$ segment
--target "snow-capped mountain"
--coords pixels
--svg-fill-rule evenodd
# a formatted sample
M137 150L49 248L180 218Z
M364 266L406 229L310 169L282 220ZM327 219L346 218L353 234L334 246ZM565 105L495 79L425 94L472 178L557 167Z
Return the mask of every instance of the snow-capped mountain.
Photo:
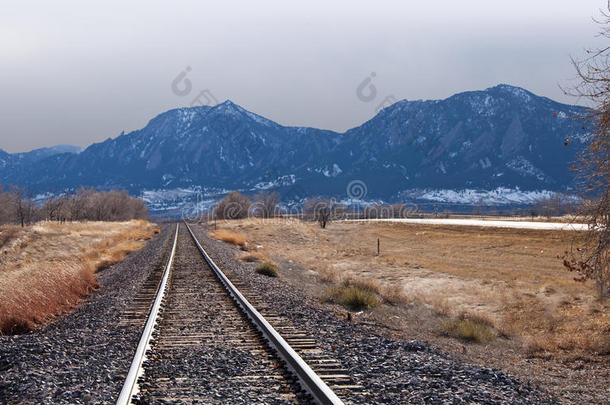
M587 130L581 121L574 119L586 113L585 108L557 103L547 98L537 96L521 88L505 85L500 85L481 91L461 93L444 100L422 101L400 101L386 108L368 122L345 133L341 143L331 152L317 161L318 167L336 167L342 174L327 181L330 191L349 178L360 179L375 187L368 191L385 197L408 189L477 189L490 190L500 187L533 190L564 190L570 188L572 177L567 169L582 145ZM321 177L316 182L325 180Z
M460 93L444 100L424 101L400 101L386 108L369 121L342 134L311 128L282 126L228 101L213 107L195 107L170 110L155 117L142 129L94 144L84 150L50 154L33 161L0 151L0 182L4 184L26 184L38 192L59 192L84 185L101 188L120 187L136 193L146 190L190 189L220 190L237 189L252 191L259 189L278 189L287 199L319 194L345 196L348 183L357 180L365 182L369 198L399 199L416 190L562 190L570 189L572 178L568 168L580 148L587 130L575 117L586 113L585 108L558 103L516 87L500 85L483 91Z
M23 152L10 154L1 149L0 150L0 168L3 168L7 170L2 174L9 174L11 169L20 168L32 165L43 159L56 155L65 153L70 154L77 154L83 151L85 148L69 145L55 145L55 146L37 149L27 152Z

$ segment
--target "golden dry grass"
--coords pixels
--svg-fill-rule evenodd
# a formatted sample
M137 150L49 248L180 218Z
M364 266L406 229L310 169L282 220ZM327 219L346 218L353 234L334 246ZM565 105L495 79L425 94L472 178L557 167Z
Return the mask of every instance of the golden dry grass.
M209 233L209 237L229 243L240 246L245 247L246 245L246 239L245 235L224 229L219 229Z
M253 251L245 254L239 257L240 260L246 262L270 262L270 259L266 256L259 252Z
M0 249L0 333L18 333L27 331L68 310L98 286L95 275L97 269L119 262L129 253L141 248L157 229L154 225L147 222L137 220L119 223L99 222L67 223L42 222L26 228L15 231L14 227L0 227L0 235L7 235Z
M441 317L457 319L465 315L485 317L499 334L522 338L524 342L536 341L540 350L603 352L608 350L610 327L610 302L598 303L593 285L574 282L572 274L565 270L559 257L569 246L575 234L571 232L389 223L334 222L324 231L314 223L306 223L292 219L249 219L229 222L223 225L227 230L245 235L252 244L260 245L262 254L286 258L317 272L323 281L339 284L347 277L376 280L380 283L380 295L388 302L415 301L432 308ZM376 255L377 237L381 239L381 255Z

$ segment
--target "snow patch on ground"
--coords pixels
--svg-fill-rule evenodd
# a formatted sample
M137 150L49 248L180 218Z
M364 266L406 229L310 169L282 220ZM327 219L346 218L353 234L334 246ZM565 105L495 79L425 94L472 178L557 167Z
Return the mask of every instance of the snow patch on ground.
M458 190L442 189L428 190L430 189L407 190L402 193L406 197L414 199L459 204L476 204L481 203L485 205L497 205L530 204L541 198L550 196L554 192L546 190L526 191L508 188L499 187L493 190L486 190L466 189Z
M378 219L356 220L348 220L351 221L358 221L362 222L366 221L389 222L442 225L474 226L487 227L511 228L524 229L549 230L572 230L581 231L589 229L587 224L573 224L545 222L512 221L490 220L462 219L429 219L407 218L396 218L392 219Z

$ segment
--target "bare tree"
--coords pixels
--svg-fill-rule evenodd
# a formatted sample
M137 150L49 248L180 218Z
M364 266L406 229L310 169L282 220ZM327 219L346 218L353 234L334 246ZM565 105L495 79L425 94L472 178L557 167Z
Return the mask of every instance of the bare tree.
M65 202L66 202L64 197L60 197L58 198L53 198L45 201L42 207L42 211L45 219L52 221L61 221L62 217L62 213Z
M589 230L583 240L575 242L578 246L565 254L563 263L567 269L576 273L578 281L595 280L602 298L610 289L610 195L609 191L610 175L610 46L602 48L587 50L587 57L582 60L572 60L579 78L579 84L568 93L590 100L594 107L583 119L592 125L592 130L587 139L586 148L582 153L577 167L583 195L592 202L589 209L581 213L589 223ZM610 40L610 1L607 5L607 11L602 13L602 19L598 22L601 27L600 37Z
M565 215L569 213L573 210L572 204L568 197L560 193L552 193L552 194L538 198L534 203L535 211L540 215L545 216L548 218L555 216Z
M312 216L313 220L317 221L322 229L326 228L327 224L332 220L333 208L333 201L328 199L316 198L308 198L303 205L303 211L307 214Z
M0 224L9 223L13 221L12 210L12 198L9 192L3 192L0 187Z
M16 186L11 186L10 189L11 203L13 210L13 215L16 222L21 224L22 227L31 222L34 216L35 208L36 208L29 194L27 194L24 188Z
M395 203L390 206L390 210L392 218L406 218L407 214L407 209L405 205L406 204L399 203Z
M214 210L214 216L218 219L239 219L246 218L250 208L251 202L249 197L240 193L237 191L232 191L223 198L216 206Z
M268 218L272 217L277 216L278 212L277 211L278 205L280 201L280 196L278 192L273 192L269 193L265 191L261 191L254 197L253 212L254 216L260 216L264 218Z

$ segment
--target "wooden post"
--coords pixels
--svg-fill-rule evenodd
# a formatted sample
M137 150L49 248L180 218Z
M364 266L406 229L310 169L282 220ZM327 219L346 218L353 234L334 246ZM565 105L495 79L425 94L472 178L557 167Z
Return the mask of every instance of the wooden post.
M379 257L380 253L380 240L378 237L377 242L377 254Z

